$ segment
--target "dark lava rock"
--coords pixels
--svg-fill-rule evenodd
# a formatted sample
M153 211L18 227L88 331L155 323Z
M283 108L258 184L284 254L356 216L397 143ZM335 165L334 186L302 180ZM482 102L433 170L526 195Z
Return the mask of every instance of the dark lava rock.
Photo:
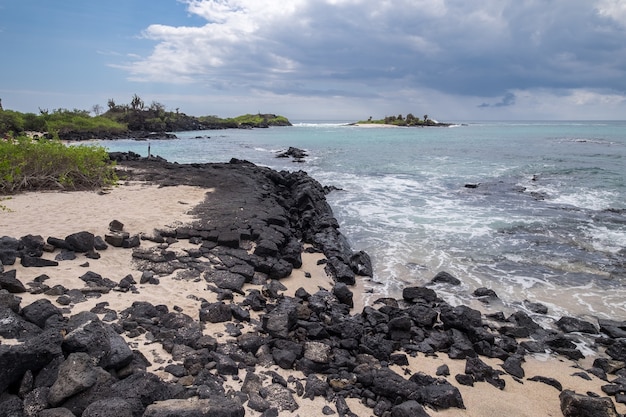
M41 328L45 327L46 320L54 315L62 317L62 311L51 303L48 299L39 299L22 309L22 316L30 322L35 324Z
M562 317L555 323L563 332L568 333L578 332L582 333L593 334L598 334L598 330L596 328L592 323L585 321L572 317Z
M540 376L535 376L531 378L528 378L529 381L540 382L552 386L558 390L561 391L563 390L562 385L560 382L552 378Z
M28 292L23 284L23 283L16 278L16 270L11 270L9 271L0 273L0 289L6 290L10 293L23 293Z
M600 398L577 394L570 390L565 390L559 395L561 406L561 410L564 417L619 417L611 398Z
M95 238L94 234L89 232L83 231L66 236L65 240L72 250L79 253L84 253L89 252L94 250Z
M199 317L201 322L219 323L224 322L231 320L232 316L232 311L230 305L221 302L211 303L202 307L200 310Z
M444 283L449 284L455 286L461 285L461 281L457 278L447 272L443 271L442 271L438 273L437 273L433 279L432 278L431 283Z
M431 289L424 287L404 287L402 295L404 300L414 302L422 301L427 303L431 303L437 300L437 295L435 291Z
M4 345L0 345L0 392L3 392L10 385L21 379L25 372L29 370L34 372L38 371L45 366L56 357L62 355L61 346L61 334L55 331L47 331L28 339L23 344L8 346Z

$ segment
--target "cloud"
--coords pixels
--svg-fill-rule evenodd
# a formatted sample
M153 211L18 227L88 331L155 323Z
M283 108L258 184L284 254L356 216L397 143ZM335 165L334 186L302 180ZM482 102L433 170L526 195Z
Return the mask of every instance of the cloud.
M249 92L308 97L382 97L391 92L430 90L444 94L483 99L480 108L513 108L520 91L556 90L603 91L623 97L626 74L626 6L620 0L554 0L547 3L539 1L487 0L478 3L459 0L292 0L288 2L272 0L178 0L186 5L188 13L205 21L201 26L150 25L143 32L143 38L155 44L150 54L114 66L127 72L131 81L194 85L207 91L231 91L234 95Z
M509 92L510 93L505 94L501 101L492 104L484 103L481 104L477 107L481 108L500 107L504 107L511 106L515 104L516 98L514 94Z

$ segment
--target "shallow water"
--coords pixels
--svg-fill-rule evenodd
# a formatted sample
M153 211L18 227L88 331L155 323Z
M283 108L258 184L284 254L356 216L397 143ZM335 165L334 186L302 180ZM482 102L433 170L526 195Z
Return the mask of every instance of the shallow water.
M309 122L281 128L190 132L177 133L179 140L149 142L152 153L177 162L223 162L235 157L277 169L304 170L323 184L342 188L327 196L343 231L355 250L366 250L373 259L375 271L372 299L382 296L400 297L403 286L425 284L442 269L458 277L464 283L458 288L440 286L435 289L452 304L473 302L472 292L480 286L494 289L502 301L492 307L499 310L524 309L523 300L547 304L550 316L572 315L626 320L626 122L473 122L449 128L361 128L337 123ZM109 150L136 152L147 156L148 142L131 141L102 141ZM308 150L309 156L302 165L274 156L291 145Z

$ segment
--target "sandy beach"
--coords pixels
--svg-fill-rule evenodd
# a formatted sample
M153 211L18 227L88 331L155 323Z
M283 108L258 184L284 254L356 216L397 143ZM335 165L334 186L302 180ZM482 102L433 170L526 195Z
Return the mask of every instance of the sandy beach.
M130 181L108 190L84 192L44 192L20 194L1 201L6 210L0 211L0 236L21 237L29 234L60 238L84 230L103 237L107 233L111 220L119 220L129 234L151 236L155 231L190 224L197 220L192 209L206 199L212 199L212 188L185 185L162 187L141 181ZM447 365L451 371L442 377L460 390L466 409L455 408L438 411L427 407L430 416L458 416L477 417L500 416L561 416L559 390L544 383L527 380L535 375L559 380L564 389L606 396L600 388L607 383L592 375L588 381L574 374L590 367L595 357L591 356L577 363L562 357L544 354L533 357L526 355L524 366L525 378L517 379L505 373L501 378L507 382L505 388L501 390L485 382L478 382L472 387L459 384L453 376L464 372L465 360L451 360L443 353L427 356L420 354L408 355L409 366L391 366L399 375L411 375L421 371L433 377L440 366ZM61 307L67 315L90 310L100 303L108 303L107 307L119 313L137 301L146 301L155 305L162 304L197 319L202 301L217 302L217 293L208 290L206 281L199 279L188 279L177 272L159 277L159 284L136 284L137 292L112 291L97 298L89 298L84 302ZM42 274L48 275L47 286L61 285L67 288L80 288L85 284L78 278L89 270L117 282L129 274L138 282L142 274L129 249L110 247L100 252L101 259L88 259L79 254L76 259L59 262L59 266L40 268L26 268L18 264L4 267L5 271L16 269L19 280L27 284ZM324 270L324 254L304 252L302 266L280 281L287 288L283 293L292 297L300 287L312 294L321 287L332 288L333 281ZM172 375L164 371L164 365L174 363L171 355L160 346L143 336L125 339L132 347L141 351L151 363L149 370L165 380L177 381ZM334 404L317 397L311 400L295 396L300 408L295 412L283 411L279 415L319 416L326 404L334 409ZM367 280L357 276L357 285L353 288L355 304L351 314L360 313L364 308L362 294ZM205 323L204 333L223 341L231 338L222 323ZM353 397L345 400L353 414L360 416L373 416L373 411ZM23 307L41 298L47 298L54 303L57 297L38 294L21 293ZM304 381L306 377L301 372L284 370L274 365L269 370ZM199 246L182 241L170 245L169 249L181 253ZM239 378L227 380L227 384L238 391L246 374L241 369ZM502 360L481 358L496 369L501 369ZM149 248L159 245L149 240L141 240L141 248ZM259 416L263 414L246 407L246 415ZM617 412L626 413L626 406L617 403ZM53 260L59 251L55 251L42 257ZM0 338L1 344L13 344L18 342ZM242 295L234 293L234 302L243 299ZM242 326L244 332L253 325L247 323ZM253 319L259 319L258 313L253 312Z

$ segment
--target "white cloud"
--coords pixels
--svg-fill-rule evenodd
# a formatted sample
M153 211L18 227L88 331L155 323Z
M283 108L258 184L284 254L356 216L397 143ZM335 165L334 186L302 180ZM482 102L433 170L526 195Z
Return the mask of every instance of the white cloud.
M365 97L375 105L392 101L391 97L403 97L405 91L428 92L444 103L455 97L476 112L480 104L485 103L484 109L508 116L521 109L536 114L525 97L543 97L550 103L559 100L576 110L574 96L583 97L585 91L605 106L623 106L623 81L626 77L626 49L623 30L606 27L606 18L626 24L626 2L615 0L554 0L548 3L537 0L487 0L479 3L460 0L246 0L178 0L187 5L189 13L207 21L201 27L152 25L145 29L144 38L156 43L150 55L116 66L126 70L133 81L191 84L208 92L259 95L306 101L342 98L351 105ZM604 101L599 97L614 97Z
M620 24L626 28L626 3L622 0L600 0L597 7L598 13L603 16L612 19Z

